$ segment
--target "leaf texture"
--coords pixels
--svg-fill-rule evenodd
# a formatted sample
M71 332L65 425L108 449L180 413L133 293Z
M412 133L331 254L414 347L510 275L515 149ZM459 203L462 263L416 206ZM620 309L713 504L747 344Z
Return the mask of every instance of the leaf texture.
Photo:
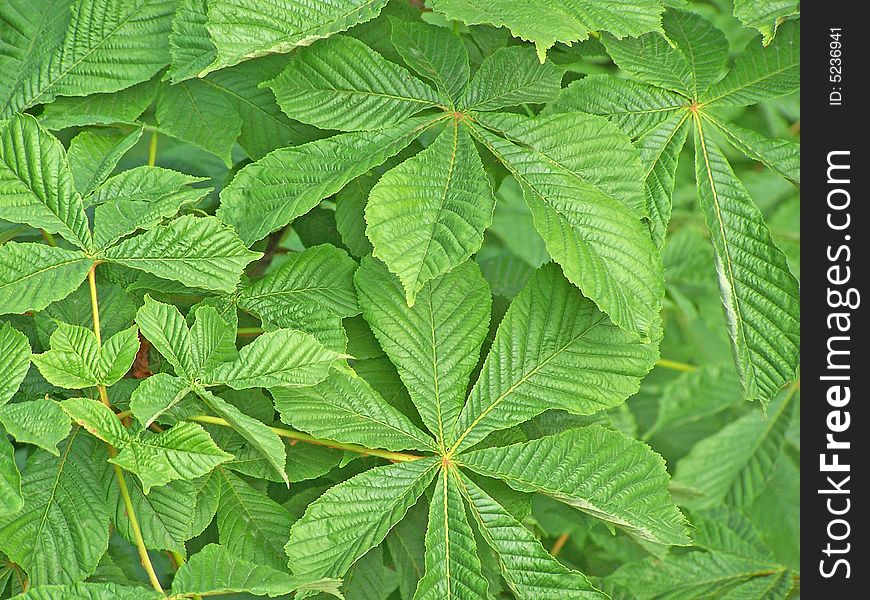
M74 583L83 579L93 573L100 558L107 549L109 537L109 513L100 479L106 468L104 446L78 429L62 445L60 457L38 450L29 459L22 475L23 508L15 514L0 517L0 548L27 572L33 585Z
M597 425L593 425L510 446L484 449L461 455L458 459L461 464L483 475L503 479L514 489L527 492L540 492L619 527L641 538L663 544L685 545L689 543L685 528L685 519L673 503L668 492L669 479L663 460L646 445L623 434Z
M799 355L799 294L798 283L789 271L785 256L775 245L762 215L720 151L707 136L700 121L696 119L695 145L698 194L712 236L721 293L739 376L746 398L766 403L782 386L793 378Z
M369 448L382 448L395 451L411 449L422 450L435 450L432 440L415 426L405 415L385 401L364 379L333 370L326 380L313 386L294 388L273 388L271 392L282 420L289 425L318 437L345 443L357 444Z
M29 342L26 336L12 327L10 323L3 323L0 327L0 406L4 405L14 396L29 370L31 357L31 350Z
M0 420L8 433L18 442L35 445L54 455L59 456L57 445L69 436L71 429L70 421L55 401L43 399L13 403L0 406Z
M489 291L477 267L471 262L464 263L445 275L429 282L419 296L413 308L407 306L399 282L374 259L364 259L355 277L363 315L386 353L395 366L426 426L442 447L447 447L453 440L454 425L462 408L470 374L477 363L481 345L487 332L491 302Z
M435 475L435 459L422 459L373 468L333 487L308 506L303 516L293 526L285 550L289 559L289 566L296 575L314 578L340 576L360 557L383 540L389 531L416 502Z
M575 414L591 414L619 404L639 389L640 380L652 367L657 355L654 345L641 343L636 337L616 327L563 276L556 265L550 264L538 270L511 305L500 324L493 345L456 425L456 451L471 447L491 432L517 425L550 408L561 408Z
M276 150L258 161L240 170L231 183L221 193L221 206L217 214L220 218L234 227L244 242L249 245L315 207L322 199L334 194L356 177L381 164L407 146L433 123L434 119L413 119L382 131L350 133L312 142L296 147Z
M485 59L466 90L464 96L460 101L460 105L464 110L487 111L528 103L541 103L554 99L559 93L563 70L550 62L540 63L528 47L514 46L499 49Z
M106 259L117 264L148 272L163 278L181 282L185 285L219 291L230 292L235 288L246 265L261 255L247 250L237 236L215 217L197 217L186 215L167 224L122 241L104 252Z
M444 99L454 103L459 99L469 80L470 70L468 54L459 36L450 33L446 28L396 19L390 19L391 42L406 64L420 75L433 83Z
M65 297L77 289L86 276L94 261L80 252L40 244L7 242L0 247L0 307L0 312L7 314L19 314L29 311L40 311L52 303Z
M491 222L495 202L479 156L467 131L454 120L427 149L384 174L371 191L365 213L367 235L374 247L374 255L384 261L390 270L398 275L404 286L408 305L413 306L416 296L428 281L445 273L464 261L480 248L485 230Z

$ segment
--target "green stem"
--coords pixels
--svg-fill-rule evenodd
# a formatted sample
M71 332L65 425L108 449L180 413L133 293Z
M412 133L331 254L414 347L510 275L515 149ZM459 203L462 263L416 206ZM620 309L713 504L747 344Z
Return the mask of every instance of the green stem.
M155 166L156 163L157 151L158 133L155 129L151 133L149 147L148 166Z
M280 437L289 439L357 453L382 458L396 462L407 462L424 458L424 456L383 450L371 449L353 444L345 444L317 438L308 434L278 427L270 427L271 431ZM224 419L207 415L189 417L189 420L209 424L227 427L231 427L230 423Z
M697 366L667 359L660 359L656 362L656 366L662 367L664 368L682 372L693 372L697 370Z
M117 465L113 463L113 469L119 486L120 492L131 527L142 565L146 572L153 588L161 594L165 594L149 557L143 536L136 516L127 484L122 469ZM97 264L95 263L88 272L88 279L93 317L94 330L98 349L102 347L98 299L95 278L95 271ZM97 389L102 403L111 410L111 406L105 385L98 385ZM111 458L117 457L117 451L111 444L107 444L108 452Z
M237 336L243 336L241 337L250 336L256 336L265 332L261 327L241 327L237 329Z

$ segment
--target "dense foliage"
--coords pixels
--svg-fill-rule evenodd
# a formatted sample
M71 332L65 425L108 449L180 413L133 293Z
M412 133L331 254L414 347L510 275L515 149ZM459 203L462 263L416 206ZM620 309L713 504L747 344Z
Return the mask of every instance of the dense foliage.
M796 1L682 3L659 0L269 0L0 0L0 598L93 600L263 596L352 600L783 599L798 595L799 333L799 17Z

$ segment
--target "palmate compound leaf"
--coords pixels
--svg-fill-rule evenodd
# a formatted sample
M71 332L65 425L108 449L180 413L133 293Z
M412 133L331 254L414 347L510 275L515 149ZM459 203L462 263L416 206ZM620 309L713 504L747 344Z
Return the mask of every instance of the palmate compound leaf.
M26 336L12 327L10 323L3 323L0 327L0 406L6 404L18 390L29 369L31 357L31 350L29 342Z
M733 123L726 123L707 113L703 115L704 121L713 125L724 137L729 143L749 157L760 162L782 176L800 184L800 143L785 139L771 139L750 129L743 128Z
M216 544L210 544L192 556L189 560L175 575L172 585L172 593L176 594L208 596L235 593L243 593L271 597L282 596L297 591L324 591L338 596L340 581L335 579L310 580L306 578L294 577L265 565L260 565L233 554L224 547Z
M450 20L458 20L470 25L483 24L508 27L513 35L534 43L542 63L547 50L557 42L570 43L587 39L591 31L607 31L618 37L639 35L648 32L661 30L661 15L664 10L662 3L657 0L620 0L603 6L586 0L533 0L519 4L510 0L433 0L430 5L434 11L443 15Z
M59 457L37 449L29 458L22 475L23 508L15 514L0 517L0 549L29 575L31 584L36 587L46 584L67 584L79 581L93 573L101 556L105 553L109 539L109 512L100 478L107 467L105 446L76 427L68 439L62 443Z
M0 218L41 228L50 233L58 233L81 249L89 249L91 242L88 221L62 146L60 141L40 126L31 115L14 115L0 125Z
M422 110L436 106L441 102L437 93L402 67L388 61L358 40L345 36L335 36L309 47L300 49L291 59L286 69L276 78L263 84L272 89L280 107L290 118L325 129L335 129L343 131L374 130L395 125Z
M314 578L341 576L353 563L373 547L381 543L389 531L417 501L436 474L437 460L433 457L373 468L335 486L309 505L303 516L293 525L285 550L289 559L288 565L295 575Z
M421 431L401 412L389 404L362 378L333 370L327 379L317 385L295 388L272 388L271 392L282 421L296 428L321 438L359 445L370 448L382 448L395 451L410 449L436 451L431 438Z
M207 30L216 50L214 62L201 70L199 76L214 70L233 65L250 58L278 52L288 52L299 46L306 46L317 40L348 29L354 25L377 17L387 0L320 0L314 3L297 0L271 0L266 6L253 0L213 0L208 3L208 13Z
M695 145L695 163L699 197L712 237L720 288L739 377L747 399L764 403L775 395L778 389L793 378L799 354L800 310L798 283L789 270L785 255L775 245L763 216L731 169L725 157L709 138L700 118L696 116Z
M355 132L315 141L295 147L279 149L240 170L229 185L221 191L221 205L217 214L225 222L233 226L243 241L249 245L311 210L323 199L337 192L355 178L382 163L405 148L424 131L442 118L411 118L399 124L376 132Z
M385 173L371 190L365 211L366 233L374 247L374 252L402 282L408 304L413 307L416 296L430 280L449 271L475 253L482 246L484 230L490 225L495 202L483 165L467 130L454 119L432 144L418 154Z
M657 357L656 345L643 343L636 336L618 328L571 284L554 264L548 264L538 270L513 302L501 322L491 349L455 427L455 450L461 451L474 445L492 432L517 425L548 409L560 408L575 414L591 414L619 404L638 390L640 381L652 367Z
M418 583L413 600L439 600L444 599L485 600L488 596L488 584L483 575L474 535L467 518L466 510L456 480L458 476L452 469L442 469L438 474L429 510L428 523L425 540L425 573Z
M373 258L364 258L355 278L360 306L378 341L395 366L426 426L444 449L454 441L454 426L462 408L470 375L477 363L481 346L488 330L491 301L490 292L476 264L471 261L462 264L444 275L427 283L413 307L408 307L399 281Z
M604 42L610 55L620 68L632 74L638 79L652 85L679 93L688 98L699 99L720 76L729 52L728 42L722 32L701 16L691 12L668 10L663 20L664 31L667 38L656 33L648 34L636 39L617 40L605 37Z
M11 46L0 64L3 82L0 92L0 119L40 103L49 103L57 96L84 96L95 93L117 91L148 79L168 62L168 35L175 4L174 0L86 0L53 2L49 0L40 0L35 2L17 1L4 5L0 18L4 35L2 41Z
M226 292L234 290L246 265L262 255L249 251L232 231L217 218L185 215L163 225L122 241L103 252L105 259L114 263L150 273L162 278L180 282L188 286Z
M665 544L687 545L686 522L667 492L669 478L662 458L642 442L629 438L625 434L596 425L592 425L523 443L474 451L459 455L456 459L459 464L485 476L502 479L517 491L542 493L623 529L639 538Z
M517 598L533 598L537 600L560 600L564 599L605 600L607 596L595 589L583 573L568 569L547 553L537 538L489 495L464 474L452 473L451 476L459 487L484 538L497 554L502 574Z
M93 331L82 327L59 322L50 339L51 349L41 354L33 355L32 360L46 379L53 385L69 389L81 389L98 385L110 386L117 382L130 368L139 348L138 330L136 326L120 331L105 341L101 348Z
M645 338L656 339L660 336L660 303L664 292L660 256L639 216L621 202L560 164L548 158L533 146L522 146L500 137L482 127L473 125L472 130L476 138L506 166L521 185L536 227L546 242L549 253L564 269L567 277L576 285L620 326Z

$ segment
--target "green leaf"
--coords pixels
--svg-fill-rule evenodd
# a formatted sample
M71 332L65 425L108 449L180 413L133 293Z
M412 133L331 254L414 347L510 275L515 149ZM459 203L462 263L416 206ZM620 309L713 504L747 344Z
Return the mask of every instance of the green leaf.
M236 327L229 325L221 316L216 309L210 306L201 306L195 309L195 321L190 330L191 352L194 372L201 374L203 378L207 378L224 363L236 360L238 356L238 352L236 348Z
M286 454L284 443L278 435L262 422L247 415L231 404L204 389L195 389L197 394L209 408L220 417L228 422L233 429L264 457L285 483L289 486L289 481L285 470Z
M175 5L174 0L83 0L75 3L63 2L58 6L40 2L34 5L38 11L52 13L45 21L24 25L25 29L16 39L14 47L22 50L26 59L15 68L14 80L7 92L0 118L40 103L48 103L57 96L84 96L95 93L117 91L148 79L168 62L167 38ZM24 15L33 18L32 9L27 8ZM65 34L58 35L65 24ZM35 43L45 38L45 45Z
M486 476L503 479L517 491L542 493L623 529L642 539L664 544L688 545L689 540L686 534L685 519L673 503L668 492L669 479L663 459L646 445L619 432L593 425L526 442L504 447L489 448L460 455L457 459L460 464ZM554 477L554 473L565 473L564 477Z
M692 536L694 545L711 552L722 552L746 558L753 558L766 561L773 561L773 556L771 550L765 546L751 521L738 509L726 506L721 506L714 509L691 515L691 522L695 529Z
M30 115L16 115L0 124L0 218L41 228L50 233L58 233L81 249L89 249L91 242L88 221L61 143L54 136L37 124L36 120Z
M218 465L234 457L218 447L206 431L198 423L182 422L165 431L155 434L145 431L129 442L117 456L109 461L137 475L142 482L145 495L154 486L164 485L174 479L192 480L208 473Z
M389 531L416 502L435 475L436 460L432 458L377 467L355 476L333 487L308 506L306 512L292 527L289 540L285 547L291 569L296 575L314 578L341 576L353 563L370 549L381 543Z
M483 575L473 532L469 524L459 487L458 476L449 469L442 469L439 473L429 510L428 525L426 535L425 572L417 587L413 600L438 600L443 599L484 600L488 597L488 584Z
M707 20L695 13L673 10L668 10L663 19L665 36L658 33L649 34L637 39L616 40L611 38L603 39L608 52L620 68L646 83L673 91L693 100L698 100L720 75L728 55L729 47L724 35Z
M353 274L358 266L345 252L330 245L325 244L308 248L300 253L289 253L286 261L262 279L242 288L238 298L238 307L259 317L263 321L279 327L299 329L313 335L326 345L328 341L317 334L323 330L323 320L329 321L329 327L341 335L343 351L345 341L340 322L341 318L359 314L353 282Z
M292 520L288 511L265 494L253 488L237 476L221 469L222 477L220 500L217 515L217 524L220 542L233 556L243 556L255 564L283 571L286 570L286 561L282 546L290 531Z
M519 5L513 0L432 0L431 8L451 20L459 20L469 25L483 24L509 28L512 35L534 43L542 63L547 50L557 42L570 43L587 39L590 31L607 31L618 37L639 35L647 32L660 30L661 14L665 9L658 0L620 0L605 7L583 0L530 0Z
M559 94L561 81L564 71L550 62L542 63L538 61L530 48L522 46L513 46L499 49L486 58L472 80L459 103L462 110L487 111L528 103L543 103L553 99Z
M704 103L713 106L744 106L756 103L761 100L786 95L797 91L800 86L800 20L786 22L780 29L778 37L767 48L754 44L739 56L726 76L703 96Z
M800 184L800 143L785 139L771 139L752 130L741 127L733 123L724 123L706 113L703 116L704 120L712 124L736 148L752 159L760 162L782 176Z
M442 27L390 18L391 42L406 64L420 75L433 83L442 96L452 104L459 99L470 77L470 70L468 54L459 36Z
M366 233L374 247L374 255L384 261L390 270L398 275L403 284L408 305L413 307L416 296L429 281L451 270L476 252L483 243L483 233L491 222L495 201L480 158L467 131L454 121L427 149L384 174L371 191L369 202L365 211Z
M403 68L388 61L358 40L343 36L335 36L308 47L300 49L291 59L286 69L276 78L263 84L272 89L283 112L293 119L325 129L335 129L343 131L376 130L398 124L420 111L439 104L438 94Z
M41 311L50 304L67 296L79 287L93 264L93 260L79 252L40 244L7 242L0 247L0 314L20 314L30 311Z
M30 367L31 355L31 350L29 342L26 336L12 327L10 323L3 323L0 327L0 407L6 404L18 390Z
M134 415L143 427L147 427L156 420L165 412L169 410L184 399L191 390L189 384L185 381L165 373L157 373L143 380L132 394L130 400L130 407Z
M234 227L244 242L251 244L312 209L323 199L335 193L356 177L381 164L407 146L436 120L429 118L409 120L381 131L350 133L312 142L296 147L277 150L240 170L229 185L221 191L221 206L217 213L220 218Z
M152 299L150 295L145 295L144 304L138 311L136 315L136 322L139 326L142 334L154 347L172 366L180 377L192 378L197 374L192 355L190 332L184 318L175 306L162 303Z
M712 435L700 441L677 463L675 481L701 491L703 495L685 504L690 507L702 509L719 506L724 502L738 506L747 506L761 493L772 474L785 440L785 436L795 410L792 389L782 398L772 403L766 419L755 411L749 412Z
M88 195L109 176L125 153L137 143L142 134L143 129L140 125L128 134L107 134L98 132L86 131L79 134L71 140L67 157L69 162L75 185L76 190L83 195Z
M754 28L761 32L763 37L763 43L766 47L774 38L781 23L788 17L799 15L799 2L795 0L767 0L763 1L735 0L734 5L734 14L745 26Z
M73 398L61 401L60 406L71 419L90 433L101 440L115 447L124 446L130 441L131 437L121 421L111 409L99 401L88 398Z
M425 536L419 535L427 526L427 503L424 497L409 510L405 517L391 531L386 540L387 546L398 576L400 596L402 600L411 600L415 591L418 582L425 572Z
M273 388L271 392L282 421L296 428L318 437L345 443L357 444L369 448L382 448L395 451L411 449L435 451L432 440L421 431L401 412L389 404L362 378L333 370L325 381L313 386L296 388Z
M93 331L80 327L58 322L56 331L51 335L51 349L41 354L34 355L32 359L44 377L53 385L69 389L79 389L99 385L109 386L115 383L130 369L139 347L138 330L135 326L120 332L109 338L100 349Z
M241 349L238 357L235 361L222 364L213 370L208 380L209 383L222 383L234 389L246 389L256 387L296 387L312 385L324 380L327 376L332 365L339 357L338 353L323 346L314 338L308 334L295 330L284 329L261 334L252 342Z
M481 345L487 332L491 302L490 292L477 266L469 261L425 285L412 309L408 307L399 282L374 259L366 258L355 278L363 314L383 349L396 368L426 426L443 448L454 441L454 426L462 408L471 372L477 364Z
M140 270L193 287L198 287L217 291L230 292L234 290L246 265L259 257L260 253L249 251L232 231L215 217L197 217L185 215L170 222L123 241L104 251L105 259L114 263Z
M182 207L197 202L209 192L211 188L193 188L189 185L204 180L159 167L141 166L123 172L111 178L85 200L96 205L94 224L94 243L97 248L105 248L131 233L156 226L166 217L171 217Z
M107 467L105 446L77 428L63 445L59 458L39 449L30 456L22 475L23 508L14 515L0 517L0 549L27 572L33 586L80 581L94 572L101 556L106 552L109 539L109 512L100 478Z
M541 113L545 115L566 112L584 112L607 117L632 138L637 138L659 126L663 122L673 117L676 112L683 114L689 105L689 100L679 94L667 90L626 79L617 79L609 75L590 75L580 80L572 82L567 88L563 89L558 98L546 106Z
M158 600L164 596L146 588L138 586L126 586L113 582L82 582L69 585L44 585L32 587L25 593L13 597L16 600Z
M643 172L637 149L632 146L629 138L615 126L602 117L575 112L537 118L533 118L507 113L480 115L476 119L478 123L493 130L533 152L540 158L569 172L584 184L591 184L604 193L618 200L635 211L638 216L647 216L648 211L645 204L642 186Z
M294 577L265 565L260 565L235 555L222 546L210 544L192 556L179 570L173 579L172 588L173 594L197 595L215 595L233 593L243 593L271 597L282 596L297 590L331 590L333 595L337 595L339 580L325 580L313 581L303 578Z
M585 575L564 566L546 552L537 538L518 521L465 475L455 475L456 479L485 540L495 551L498 556L502 574L517 598L531 598L543 600L577 599L604 600L609 597L594 588Z
M608 577L608 581L624 585L633 590L636 600L652 600L664 597L682 600L719 596L725 598L763 598L773 600L784 600L791 588L790 576L785 593L770 593L771 589L757 588L758 580L766 584L777 583L774 589L781 586L780 579L786 572L786 568L720 553L692 552L688 554L668 556L665 560L651 559L626 564Z
M0 432L0 518L16 514L22 509L24 502L21 492L21 476L15 461L15 449L9 441L4 433Z
M180 480L153 489L146 496L139 480L128 476L126 480L134 512L137 517L145 544L149 549L175 551L185 555L185 542L193 536L193 524L196 513L196 500L197 486L191 482ZM114 508L113 522L121 536L132 544L137 543L127 513L126 505L121 497L119 485L112 470L110 476L104 484L108 490L109 501Z
M644 165L644 196L650 219L650 229L654 242L661 249L664 245L672 210L672 199L676 181L676 172L680 154L687 138L688 127L686 123L688 118L687 113L677 112L645 133L637 142L641 155L641 160Z
M304 3L293 0L276 0L267 12L255 0L211 0L208 7L208 31L217 51L215 61L198 74L202 76L211 71L236 64L246 59L274 52L289 52L298 46L306 46L317 40L348 29L354 25L375 18L387 0L320 0L316 4ZM240 37L239 30L244 30L245 34Z
M0 406L0 421L8 432L17 442L35 445L58 457L57 444L68 437L72 428L69 419L56 402L44 398L31 401L21 402Z
M192 80L164 86L157 97L156 118L161 131L171 136L203 149L219 157L229 169L232 164L232 148L241 131L242 121L233 103L225 94L200 80Z
M784 384L793 379L799 356L800 314L798 283L789 271L786 257L775 245L763 216L731 169L726 159L703 131L702 120L696 119L695 145L698 194L713 241L720 288L739 377L747 399L766 403Z
M520 424L548 409L559 408L575 414L588 415L618 405L638 390L640 381L653 365L658 353L653 344L640 342L637 337L618 328L573 286L564 277L557 266L550 264L538 270L510 307L500 323L493 345L456 425L456 451L471 447L492 432Z
M169 47L171 62L167 75L174 84L186 79L195 77L213 63L217 53L214 44L210 39L207 26L208 18L208 0L181 0L173 18L171 32L169 36Z
M663 293L660 257L644 225L628 207L559 165L553 163L533 148L522 147L480 128L474 128L475 135L507 167L522 186L537 229L547 243L547 248L551 255L565 270L566 276L618 324L625 329L653 339L659 338L660 304Z
M37 118L42 126L52 130L59 130L74 126L105 125L117 123L135 123L153 101L156 94L158 81L156 77L148 81L138 84L117 92L94 94L82 97L60 97L45 106L42 112Z

